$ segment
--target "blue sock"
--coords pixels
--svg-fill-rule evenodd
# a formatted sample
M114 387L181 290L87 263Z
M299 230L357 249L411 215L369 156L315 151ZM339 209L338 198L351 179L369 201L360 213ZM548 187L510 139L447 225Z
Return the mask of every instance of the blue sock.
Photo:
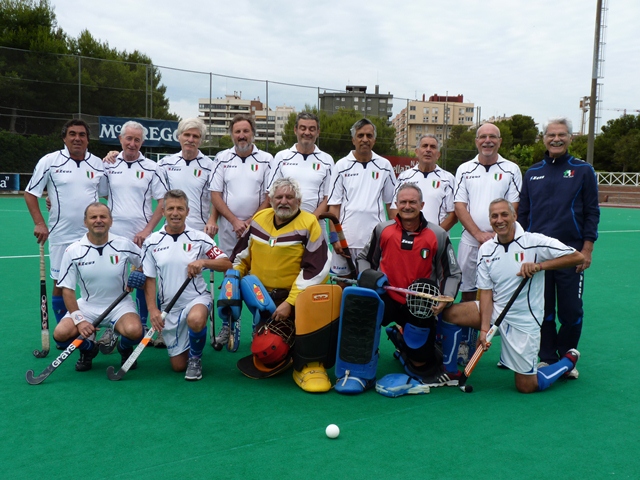
M63 350L64 350L71 344L73 340L62 341L58 341L54 339L55 343Z
M143 329L146 327L148 318L148 310L144 293L143 289L136 289L136 301L141 322Z
M206 327L199 332L194 332L190 327L188 330L189 334L190 346L189 357L201 357L204 348L206 343L207 328Z
M537 373L538 387L538 391L543 391L549 387L565 373L572 370L575 366L568 358L564 357L557 362L551 365L544 367L538 369Z
M90 340L86 339L85 338L79 348L80 351L90 351L94 346L94 342Z
M63 317L66 312L66 307L62 296L53 296L51 301L54 314L57 324L59 324Z
M461 327L447 322L441 321L442 341L443 359L443 363L447 372L458 372L457 361L461 333Z
M118 351L121 352L124 350L127 350L136 346L137 346L143 337L143 336L135 340L132 340L128 338L121 334L120 339L120 340L117 345Z

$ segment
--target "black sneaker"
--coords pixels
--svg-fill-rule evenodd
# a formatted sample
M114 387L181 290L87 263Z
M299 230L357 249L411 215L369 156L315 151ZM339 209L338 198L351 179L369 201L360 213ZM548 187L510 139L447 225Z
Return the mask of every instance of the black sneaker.
M99 351L99 346L95 341L92 349L84 351L80 350L80 357L76 363L75 370L80 372L92 370L92 361L97 355Z
M122 367L132 354L133 352L133 347L129 347L131 348L119 350L121 357L121 365ZM133 370L137 369L137 360L135 360L128 370Z

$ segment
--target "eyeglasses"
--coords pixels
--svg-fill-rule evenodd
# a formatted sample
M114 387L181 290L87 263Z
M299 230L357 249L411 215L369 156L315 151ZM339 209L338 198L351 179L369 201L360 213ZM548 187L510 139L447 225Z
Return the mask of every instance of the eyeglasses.
M481 135L476 137L476 139L481 140L492 140L494 141L499 139L500 137L494 134L484 134L486 135Z
M560 139L565 139L569 137L568 133L560 133L558 134L545 134L545 137L549 139L559 138Z

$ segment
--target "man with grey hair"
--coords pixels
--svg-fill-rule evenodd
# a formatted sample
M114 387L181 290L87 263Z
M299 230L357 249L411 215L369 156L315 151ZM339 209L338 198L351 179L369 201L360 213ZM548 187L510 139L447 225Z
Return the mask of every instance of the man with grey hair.
M543 127L543 141L547 149L543 160L530 167L525 174L521 196L518 220L526 231L540 233L555 238L581 252L585 262L575 267L545 272L545 303L539 356L542 363L553 364L570 350L577 348L583 325L583 308L582 295L584 284L584 271L591 266L593 247L598 235L599 212L597 179L593 166L572 156L568 151L572 138L572 124L568 118L553 118ZM575 368L567 375L571 379L578 379L578 372ZM556 310L560 328L556 331Z
M332 157L318 148L316 142L320 133L319 119L315 114L308 112L302 112L297 115L294 130L298 142L290 148L277 153L273 162L270 175L268 189L277 178L290 177L297 180L302 191L302 209L317 216L327 211L327 199L329 191L331 172L334 162ZM263 202L263 208L269 208L269 198Z
M206 135L206 128L202 120L198 118L188 118L180 122L176 133L182 149L177 153L163 158L157 163L167 189L178 189L185 192L189 201L189 215L186 222L193 228L206 233L213 238L217 232L217 212L211 208L209 191L211 174L215 163L198 149Z
M274 181L269 192L271 208L261 210L253 216L246 231L239 240L232 256L233 267L243 276L250 273L258 278L270 294L277 306L271 317L271 321L280 322L291 319L310 322L307 318L295 318L295 305L299 294L309 286L325 283L328 277L330 265L327 245L316 217L300 208L302 195L299 184L293 179L285 177ZM319 361L310 362L300 355L305 348L307 339L297 345L293 355L294 371L293 378L297 385L308 392L324 392L332 388L324 364ZM315 342L326 342L323 335L311 335ZM314 332L319 327L306 325L305 332ZM329 345L323 345L325 351L330 351Z
M479 154L474 158L460 165L456 173L456 185L454 191L454 206L456 215L464 227L458 249L458 260L462 273L462 301L475 300L477 292L476 277L478 250L479 246L493 238L493 232L487 214L490 202L496 198L505 198L514 204L517 211L522 179L521 171L518 165L500 156L498 152L502 142L500 130L495 124L485 123L476 130L476 146Z
M440 157L440 142L434 134L424 134L418 138L417 145L415 151L418 162L415 166L402 172L398 177L398 187L405 183L414 183L422 190L424 205L422 212L427 220L438 225L446 231L450 230L458 221L454 210L453 191L455 184L455 176L438 166L437 162ZM392 206L393 217L397 212L395 202Z
M270 165L273 158L269 153L259 150L253 143L256 131L255 121L250 115L238 114L230 122L230 132L234 146L218 153L215 159L215 166L211 175L210 194L212 204L219 214L219 231L218 236L220 248L227 254L231 255L239 237L244 233L251 221L252 216L260 209L264 199L270 169Z
M377 224L387 219L396 186L395 173L389 161L373 152L377 133L375 125L368 119L362 118L351 127L352 141L355 149L335 164L332 170L330 195L328 199L329 211L339 219L354 260L366 245L373 230ZM332 242L334 250L332 262L332 271L338 275L349 275L349 269L339 242Z
M105 184L99 194L108 197L108 205L113 217L113 224L111 231L132 241L140 248L162 218L163 198L167 188L157 171L157 163L146 158L140 151L145 139L144 127L140 123L133 121L128 121L122 125L119 138L122 148L122 152L112 151L105 157ZM116 346L116 339L113 329L107 328L99 342L102 346L103 353L110 353ZM148 311L143 289L136 289L136 298L142 324L146 329ZM151 208L154 198L158 203L156 209Z

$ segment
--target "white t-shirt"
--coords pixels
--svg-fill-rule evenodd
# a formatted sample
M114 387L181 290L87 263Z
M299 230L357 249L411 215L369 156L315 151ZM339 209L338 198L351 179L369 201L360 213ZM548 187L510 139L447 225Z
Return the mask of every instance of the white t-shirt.
M105 245L98 246L91 243L86 235L69 246L63 255L58 286L70 289L75 291L76 285L80 286L82 299L94 306L106 308L125 290L131 265L137 268L141 265L141 251L132 241L123 237L109 233L108 241Z
M321 151L316 145L313 154L304 155L298 152L295 146L277 153L271 167L271 171L266 191L268 191L275 180L280 178L289 177L295 179L300 185L302 196L301 209L310 213L314 212L325 196L329 194L331 171L334 164L333 158L328 154Z
M188 224L186 230L180 234L174 235L168 234L164 227L148 236L143 245L143 256L142 263L145 276L158 279L158 294L162 308L166 307L187 277L187 268L188 264L200 259L212 259L228 257L217 246L215 242L206 233L190 228ZM176 303L174 309L182 308L195 298L207 292L206 284L202 272L192 280Z
M481 165L477 157L460 165L457 170L455 179L456 185L454 192L454 202L459 202L467 204L467 208L475 224L483 231L488 232L493 231L489 222L489 206L491 201L498 198L504 198L513 203L518 202L522 185L522 175L518 165L499 156L498 161L490 166ZM467 230L463 230L461 242L474 246L478 246L478 242Z
M391 208L397 209L396 200L398 188L404 183L415 183L422 190L424 205L422 211L425 217L428 221L439 225L445 219L449 213L454 211L453 192L455 184L455 177L450 173L436 165L435 171L425 173L419 170L418 165L412 168L404 171L398 176L396 192L394 194L394 201Z
M167 189L157 171L157 164L140 154L139 158L132 162L126 162L120 153L114 164L105 164L106 190L100 193L108 196L108 205L112 212L113 222L111 229L112 233L131 239L146 227L153 213L152 199L162 199Z
M158 164L158 173L162 178L167 189L180 189L186 193L189 203L189 214L186 222L192 227L203 232L205 225L209 218L211 210L210 195L209 191L210 177L214 164L213 160L199 152L196 158L188 161L182 157L182 152L168 156L162 158Z
M498 244L497 236L481 245L478 252L477 285L478 289L493 290L493 306L492 323L498 317L523 278L516 275L524 262L530 262L539 263L573 253L574 249L553 238L537 233L524 232L521 226L516 222L516 231L514 241L507 245ZM532 333L539 330L544 316L544 272L538 272L529 281L510 309L504 321L523 331Z
M27 192L37 197L41 197L46 187L51 204L48 218L49 240L50 245L62 245L69 244L79 239L87 230L84 224L84 209L91 203L98 201L99 195L100 183L104 181L104 172L102 160L86 151L84 160L76 161L70 158L67 147L62 150L50 153L41 158L35 167L33 175L26 189Z
M222 199L233 214L240 220L246 220L252 217L264 200L266 188L270 171L270 167L273 157L266 152L259 150L254 144L252 153L244 159L236 154L235 147L219 152L215 159L216 163L211 179L210 190L222 193Z
M331 186L328 205L341 205L340 214L340 219L347 242L352 248L363 248L369 242L372 231L379 222L386 220L386 213L385 204L389 204L393 201L393 197L396 187L396 180L393 168L388 160L373 153L372 159L366 163L358 162L351 151L350 154L337 162L332 169Z

